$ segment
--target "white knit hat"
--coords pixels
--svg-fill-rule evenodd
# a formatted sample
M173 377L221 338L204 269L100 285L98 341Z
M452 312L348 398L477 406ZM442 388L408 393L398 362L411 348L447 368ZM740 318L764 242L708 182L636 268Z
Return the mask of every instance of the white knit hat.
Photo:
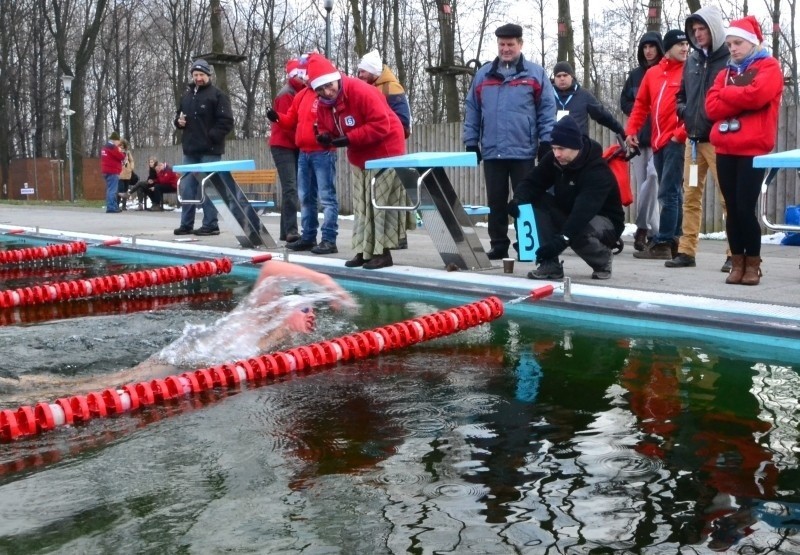
M359 62L358 68L366 71L374 75L380 75L383 70L383 64L379 52L376 50L372 50L363 56Z

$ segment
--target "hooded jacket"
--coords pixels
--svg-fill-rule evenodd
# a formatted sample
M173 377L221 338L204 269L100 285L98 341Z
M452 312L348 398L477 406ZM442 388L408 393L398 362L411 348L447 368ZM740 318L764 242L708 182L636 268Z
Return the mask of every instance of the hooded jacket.
M644 46L647 44L655 44L658 51L658 56L653 65L658 63L664 55L663 45L661 37L659 33L653 31L649 31L640 38L637 51L637 58L639 66L630 71L627 78L620 95L620 108L626 116L630 116L640 86L646 72L650 66L644 56ZM648 117L638 134L639 142L641 146L646 147L650 146L651 126L650 118Z
M720 71L724 69L730 54L725 43L725 30L721 11L716 6L708 6L699 9L687 18L685 28L688 40L693 49L684 66L682 83L677 96L678 117L683 120L688 137L701 142L708 141L711 128L711 123L706 115L705 102L706 94ZM693 24L698 22L708 27L711 37L711 46L708 52L704 51L696 44L692 30Z
M320 133L329 133L333 138L344 136L348 138L347 154L349 162L363 171L366 161L405 154L405 139L403 129L399 119L390 108L383 94L375 87L356 78L344 76L341 79L341 89L333 105L320 102L317 109L317 126Z
M658 151L668 144L673 138L680 143L685 142L685 132L677 117L676 96L682 81L682 73L684 62L664 57L658 64L648 69L640 86L632 112L626 126L626 136L638 133L649 116L652 122L651 143L654 152Z
M574 161L564 166L558 164L552 151L547 152L538 165L522 180L515 186L514 199L520 205L534 202L547 193L551 186L556 205L567 217L561 232L572 241L581 234L594 216L599 215L607 217L613 225L618 238L623 233L625 217L615 177L602 156L602 148L600 144L584 136L582 149Z
M406 93L404 89L397 78L388 66L383 65L383 71L372 85L377 87L386 98L389 105L392 110L398 117L403 127L406 139L410 136L412 127L410 107Z
M197 156L208 155L223 155L225 150L225 137L235 127L229 97L209 82L206 86L199 87L192 83L188 87L180 102L179 109L174 120L176 127L181 111L185 114L186 124L183 130L182 139L183 151L185 155Z
M483 158L487 160L518 159L535 159L540 141L550 143L550 134L555 121L556 109L552 86L542 67L526 60L521 54L512 73L506 77L499 71L500 57L481 67L475 75L466 99L466 107L462 141L467 146L480 146Z
M119 175L122 170L122 163L125 157L125 153L114 143L108 140L101 149L100 156L100 165L102 174Z
M293 133L294 143L299 150L304 153L322 152L332 150L334 148L321 145L316 139L316 132L314 126L317 121L317 112L319 104L319 97L312 89L305 87L295 95L286 113L279 111L279 121L273 124L273 128L279 127L287 133Z
M296 95L301 91L306 88L303 82L295 77L288 79L284 86L279 91L273 101L273 109L280 114L288 112ZM271 127L269 141L269 146L284 148L293 150L298 148L295 141L295 133L293 128L288 129L274 123Z
M714 83L707 94L705 107L709 118L714 122L710 136L710 140L718 154L745 156L753 156L767 154L775 147L778 122L778 113L784 86L784 78L778 61L761 50L745 68L732 67L718 73ZM737 118L741 126L738 131L719 132L720 122Z

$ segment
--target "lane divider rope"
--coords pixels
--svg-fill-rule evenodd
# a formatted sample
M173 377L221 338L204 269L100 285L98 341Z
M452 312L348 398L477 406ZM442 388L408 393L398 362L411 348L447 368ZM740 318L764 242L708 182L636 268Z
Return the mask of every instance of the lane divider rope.
M492 321L503 315L503 302L493 295L480 301L333 339L247 359L144 382L127 384L121 387L58 399L51 403L41 402L33 406L22 406L15 410L0 410L0 441L7 442L49 431L62 426L89 422L94 419L119 415L158 403L162 404L189 395L196 395L215 388L238 388L244 383L254 384L278 378L289 373L333 365L341 361L357 360L451 334Z

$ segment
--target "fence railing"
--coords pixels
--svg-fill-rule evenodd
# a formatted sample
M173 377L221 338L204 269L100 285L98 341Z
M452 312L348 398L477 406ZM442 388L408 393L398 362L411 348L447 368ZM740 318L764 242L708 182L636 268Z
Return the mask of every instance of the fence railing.
M408 152L441 151L462 151L461 133L462 123L415 125L413 134L407 142ZM779 176L769 197L768 213L770 221L783 221L786 206L800 204L800 179L795 171L783 171ZM482 168L450 168L448 174L463 204L486 205L486 195ZM258 168L273 168L274 164L268 146L263 138L229 141L226 146L225 159L254 159ZM720 200L721 196L709 171L709 182L706 188L703 202L704 220L700 232L707 233L725 230ZM797 106L781 106L776 151L785 151L797 148L799 126ZM352 213L351 174L345 152L340 149L337 164L337 177L336 186L341 214ZM135 151L137 166L142 169L150 156L171 164L181 163L182 153L180 145L156 148L142 148ZM604 146L608 146L615 140L612 132L591 121L589 134ZM634 221L635 215L635 204L626 209L628 221ZM278 201L280 202L280 188L278 188Z

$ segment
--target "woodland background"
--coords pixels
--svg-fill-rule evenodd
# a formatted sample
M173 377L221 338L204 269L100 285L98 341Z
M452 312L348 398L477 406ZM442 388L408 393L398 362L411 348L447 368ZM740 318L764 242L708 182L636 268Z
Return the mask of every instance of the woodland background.
M525 27L524 55L550 70L557 60L569 59L576 68L580 82L617 113L619 93L628 71L634 66L637 41L645 31L683 28L686 16L702 6L698 0L637 1L539 0L512 3L506 0L334 0L331 12L326 12L321 1L275 0L0 0L0 182L7 184L12 161L37 158L65 160L67 125L71 126L75 197L82 198L83 158L94 158L111 130L118 130L136 150L173 145L180 141L172 125L177 100L186 86L190 62L199 55L211 53L241 58L241 63L215 66L215 83L230 92L236 123L231 139L265 138L269 130L265 112L285 79L283 68L287 59L312 50L325 51L327 15L331 32L331 58L344 73L353 74L359 57L376 47L407 89L415 124L457 123L463 116L463 102L475 67L496 56L495 27L513 20ZM793 107L798 104L797 77L796 0L764 0L753 7L746 2L725 0L717 5L728 20L752 13L760 18L766 42L783 66L786 82L784 105ZM61 85L61 74L74 75L71 95L65 95ZM784 145L795 149L794 130ZM66 107L75 114L65 118ZM5 185L1 196L9 197Z

